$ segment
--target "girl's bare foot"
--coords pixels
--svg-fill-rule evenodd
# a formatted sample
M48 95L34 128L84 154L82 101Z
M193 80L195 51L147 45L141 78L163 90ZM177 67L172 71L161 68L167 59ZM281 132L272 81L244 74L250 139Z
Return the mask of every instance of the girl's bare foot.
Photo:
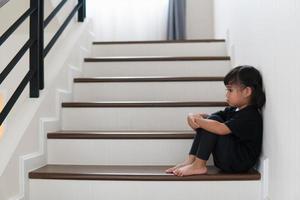
M195 160L195 156L191 155L189 155L189 156L184 162L177 165L173 167L166 170L165 172L168 173L172 173L176 170L182 167L192 164Z
M184 162L184 163L179 164L173 167L166 170L165 172L168 173L172 173L179 168L183 167L187 165L189 165L189 164Z
M207 167L205 166L200 167L200 168L197 166L193 164L189 164L191 165L187 165L183 167L176 169L173 173L177 176L188 176L193 175L206 174L207 172Z
M203 174L207 173L206 160L198 159L200 158L195 158L195 161L193 163L180 168L178 168L172 172L177 176L183 176L196 175Z

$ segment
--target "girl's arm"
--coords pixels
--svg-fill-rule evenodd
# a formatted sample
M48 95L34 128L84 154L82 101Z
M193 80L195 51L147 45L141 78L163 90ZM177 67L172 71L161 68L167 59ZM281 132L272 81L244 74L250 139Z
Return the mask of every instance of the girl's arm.
M197 117L195 120L196 123L198 124L199 128L202 128L207 131L214 133L218 135L227 135L231 133L231 130L223 123L221 123L217 121L209 119L205 119L202 117Z

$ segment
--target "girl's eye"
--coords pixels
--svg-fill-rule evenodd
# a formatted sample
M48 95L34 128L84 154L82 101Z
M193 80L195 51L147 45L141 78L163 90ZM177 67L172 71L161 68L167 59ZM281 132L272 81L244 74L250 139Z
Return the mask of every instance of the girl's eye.
M231 92L232 92L232 89L227 88L226 91Z

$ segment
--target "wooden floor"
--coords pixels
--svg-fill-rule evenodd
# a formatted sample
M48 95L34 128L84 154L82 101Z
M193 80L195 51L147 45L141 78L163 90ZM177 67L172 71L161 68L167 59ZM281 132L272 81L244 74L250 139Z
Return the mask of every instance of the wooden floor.
M260 180L260 173L255 170L250 170L249 172L240 174L226 173L222 172L215 167L211 166L208 167L208 173L204 175L198 175L183 177L178 177L172 174L166 174L164 170L171 166L102 166L80 165L47 165L28 174L31 179L53 179L76 180L115 180L150 181L214 181L218 180L221 181L244 180Z

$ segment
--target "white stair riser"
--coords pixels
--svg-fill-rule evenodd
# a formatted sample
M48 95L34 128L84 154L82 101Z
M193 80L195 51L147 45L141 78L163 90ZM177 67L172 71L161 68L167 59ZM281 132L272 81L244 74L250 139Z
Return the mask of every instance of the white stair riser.
M92 52L92 56L226 56L226 46L224 42L216 42L214 43L203 43L169 44L132 44L110 45L93 45Z
M196 113L200 112L211 113L224 108L218 107L175 107L135 108L105 108L62 108L62 129L65 130L113 130L156 130L160 131L169 130L191 130L186 121L186 119L189 113Z
M192 139L180 139L140 140L142 139L134 140L123 139L125 140L99 139L72 140L70 139L48 139L48 164L62 164L85 165L174 165L182 162L187 156L190 150L192 142ZM211 159L207 165L212 165L213 163Z
M154 62L149 62L85 62L83 69L83 77L96 77L98 76L103 77L129 76L225 76L230 69L230 61L158 61Z
M228 200L260 200L260 181L185 181L181 182L167 181L91 181L61 180L30 180L30 194L31 200L78 200L82 199L91 200L97 200L101 199L110 200L122 199L123 200L164 200L168 199L177 200L191 199Z
M187 101L191 100L206 101L221 101L225 100L225 92L223 83L220 81L216 82L137 82L101 83L75 83L73 95L74 95L74 101L123 101L148 101Z

